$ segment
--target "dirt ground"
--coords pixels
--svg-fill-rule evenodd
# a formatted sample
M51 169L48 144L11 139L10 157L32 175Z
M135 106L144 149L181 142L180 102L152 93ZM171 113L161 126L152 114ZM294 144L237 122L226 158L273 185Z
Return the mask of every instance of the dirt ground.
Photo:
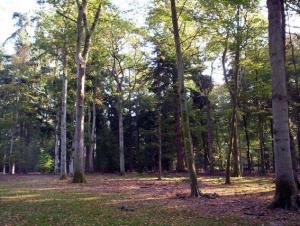
M36 175L0 176L0 202L8 202L9 198L8 194L29 194L33 191L48 191L60 193L75 192L97 195L114 194L114 197L106 201L108 204L124 210L133 212L137 209L151 207L155 206L162 209L167 209L173 211L187 211L192 212L197 215L214 218L224 218L239 219L252 225L258 224L263 225L300 225L300 213L291 212L283 210L270 210L266 208L272 199L274 192L274 185L271 177L254 177L232 178L232 185L225 185L223 177L203 176L199 177L200 190L204 193L215 193L219 196L208 198L189 198L189 185L185 175L169 175L159 182L153 175L148 175L130 174L123 177L111 174L96 174L94 175L87 175L87 184L72 184L70 179L63 181L59 180L57 176ZM22 199L22 195L17 197Z

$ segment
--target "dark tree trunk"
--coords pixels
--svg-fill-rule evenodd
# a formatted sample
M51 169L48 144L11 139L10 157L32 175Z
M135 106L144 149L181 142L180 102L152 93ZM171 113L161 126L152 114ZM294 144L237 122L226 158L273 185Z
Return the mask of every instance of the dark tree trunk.
M246 140L247 146L247 168L250 173L251 173L252 169L251 153L250 152L250 142L249 137L248 126L247 119L246 115L243 115L243 121L245 133Z
M184 82L184 66L181 48L181 45L179 31L176 4L175 0L171 0L171 12L172 16L173 32L176 51L176 62L178 78L178 93L180 101L180 106L182 123L182 127L184 146L187 162L190 180L191 190L191 197L197 197L201 195L198 185L196 171L195 166L193 146L189 122L189 113L188 113L186 92Z

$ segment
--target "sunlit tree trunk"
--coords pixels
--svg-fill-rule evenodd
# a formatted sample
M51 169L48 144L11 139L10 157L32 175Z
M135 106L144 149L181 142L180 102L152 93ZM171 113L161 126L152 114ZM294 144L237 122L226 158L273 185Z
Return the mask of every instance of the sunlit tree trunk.
M172 16L173 32L176 51L176 62L178 78L178 94L180 102L181 115L184 146L187 162L190 180L191 190L191 197L197 197L201 195L198 185L196 171L195 167L194 154L189 122L189 116L186 97L186 92L184 82L184 66L181 48L181 45L179 31L176 4L175 0L171 0L171 12Z
M276 187L275 195L273 203L270 206L274 208L279 207L290 209L298 210L299 208L297 201L299 201L297 195L297 189L294 176L292 162L290 146L288 108L286 74L285 69L284 34L284 4L282 0L267 0L267 3L269 15L269 52L271 61L272 75L272 104L273 126L275 161Z
M76 0L78 12L77 19L77 29L76 52L77 76L76 106L76 111L75 146L74 170L73 183L81 183L85 182L84 171L84 156L85 152L84 139L84 111L85 89L86 67L88 59L88 56L90 49L91 38L93 33L100 18L101 7L102 5L102 1L99 1L97 10L91 26L89 28L87 19L88 15L87 10L88 0ZM82 52L81 51L82 45L84 46Z

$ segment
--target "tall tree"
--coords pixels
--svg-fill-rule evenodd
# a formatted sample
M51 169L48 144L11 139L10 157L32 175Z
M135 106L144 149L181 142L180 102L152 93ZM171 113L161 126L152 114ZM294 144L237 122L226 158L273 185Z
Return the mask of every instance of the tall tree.
M98 5L91 25L88 24L88 0L76 0L77 8L77 30L76 53L77 75L76 107L76 117L75 140L75 153L74 170L73 183L81 183L85 182L84 173L84 111L85 87L86 69L90 47L92 35L95 30L100 18L100 14L102 5L102 0L98 0Z
M295 181L292 163L289 132L288 115L287 87L285 65L285 47L284 38L285 34L284 23L284 4L283 0L267 0L269 25L269 52L271 61L272 75L272 103L273 125L273 129L275 156L276 189L273 203L270 206L274 208L278 207L295 210L299 210L300 201L297 195L298 192Z
M187 162L190 180L191 190L191 197L197 197L201 195L198 185L194 158L193 146L190 128L189 121L189 115L187 106L186 93L184 81L184 65L181 47L180 35L179 34L178 18L177 13L176 4L175 0L171 0L171 9L173 29L174 40L176 52L176 64L178 79L177 81L178 85L178 95L180 102L181 115L184 146Z

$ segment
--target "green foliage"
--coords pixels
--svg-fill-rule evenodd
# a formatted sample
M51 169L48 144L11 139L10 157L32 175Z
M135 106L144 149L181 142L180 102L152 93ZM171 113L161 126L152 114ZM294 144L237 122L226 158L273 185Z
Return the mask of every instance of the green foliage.
M42 149L40 151L38 166L39 170L44 173L50 173L53 169L53 165L54 161L51 155L46 151Z

